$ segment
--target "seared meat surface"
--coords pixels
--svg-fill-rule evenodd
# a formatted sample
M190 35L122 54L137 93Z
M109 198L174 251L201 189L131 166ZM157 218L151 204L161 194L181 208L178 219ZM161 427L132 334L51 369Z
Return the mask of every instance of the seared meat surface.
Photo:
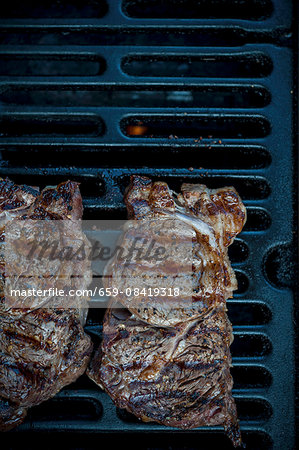
M222 425L235 446L242 444L235 403L232 396L231 357L229 348L233 339L232 328L226 313L226 301L237 288L237 283L227 255L227 248L241 230L246 220L246 210L234 188L228 187L212 190L203 185L183 185L178 195L171 191L165 182L153 182L149 178L134 176L124 198L130 219L139 219L128 222L123 235L122 247L129 248L135 235L141 231L137 224L145 219L153 219L140 228L147 239L152 233L168 248L174 234L177 243L176 250L164 265L138 260L125 264L116 256L107 267L106 286L125 291L127 283L137 279L141 289L152 280L164 279L168 287L175 281L174 270L179 271L181 288L179 297L156 297L125 295L120 293L111 302L104 319L102 344L92 361L88 372L90 377L109 394L117 406L126 409L144 421L155 421L165 425L188 429L201 426ZM185 262L187 242L191 243L191 274ZM191 296L184 287L184 282L192 287Z
M83 331L86 314L87 299L75 298L74 304L56 308L51 304L52 298L42 299L42 304L23 306L19 298L5 299L5 284L8 280L7 273L14 270L14 263L22 268L22 272L30 274L29 280L25 278L24 286L40 288L43 282L43 288L55 287L59 281L64 286L87 288L91 277L90 264L88 260L81 261L76 270L84 275L82 277L73 277L73 264L53 263L49 270L51 275L43 280L37 266L30 266L20 247L18 257L7 260L2 257L0 265L1 274L0 321L0 431L6 431L20 424L25 418L27 409L52 397L66 385L76 380L86 369L92 350L91 340ZM0 220L2 255L5 244L5 225L10 221L18 221L24 225L25 231L33 236L37 228L32 225L37 220L44 220L53 224L53 230L57 233L62 246L74 241L88 245L86 238L81 229L80 221L83 210L81 197L78 184L70 181L61 184L56 187L46 188L40 194L37 189L26 186L18 186L7 180L0 180Z

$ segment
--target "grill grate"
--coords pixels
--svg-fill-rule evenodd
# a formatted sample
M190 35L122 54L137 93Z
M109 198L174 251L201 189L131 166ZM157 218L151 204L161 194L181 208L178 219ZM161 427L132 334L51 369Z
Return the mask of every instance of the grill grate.
M126 217L122 197L130 175L135 172L166 181L176 191L182 182L202 182L211 187L234 184L248 209L248 223L230 250L230 255L240 286L233 300L228 301L229 315L233 323L235 340L232 346L234 387L243 436L248 449L294 449L294 347L292 271L295 259L292 249L295 225L293 173L292 108L293 83L292 72L292 2L283 0L245 1L131 0L46 2L11 0L0 20L0 176L10 176L15 182L41 186L52 185L69 178L80 181L85 207L85 219L122 219ZM43 437L49 444L61 439L62 430L67 437L62 444L68 448L90 448L112 442L140 449L188 449L217 447L232 448L223 432L216 427L183 432L158 425L141 423L124 411L116 410L108 396L84 376L53 399L31 410L25 423L9 435L11 448L30 440L30 448L36 448ZM99 310L90 310L86 329L97 345L101 338Z

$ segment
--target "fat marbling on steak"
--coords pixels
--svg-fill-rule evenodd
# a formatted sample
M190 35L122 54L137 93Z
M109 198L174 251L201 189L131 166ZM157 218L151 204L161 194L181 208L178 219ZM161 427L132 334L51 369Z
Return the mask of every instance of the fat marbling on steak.
M0 306L0 430L5 431L17 426L24 420L28 408L38 404L52 397L66 385L77 379L86 369L92 350L91 339L84 333L83 326L85 321L87 308L87 299L76 298L70 308L50 306L51 298L43 299L42 307L35 305L23 305L21 299L11 298L15 303L14 307L5 297L5 284L8 280L7 272L15 269L30 274L30 279L24 278L26 286L39 288L42 283L49 288L61 283L66 286L86 288L90 282L91 273L89 260L77 262L77 272L83 273L82 277L73 277L72 263L67 264L56 262L52 263L49 277L41 278L38 266L28 266L28 260L22 254L22 247L17 258L9 260L3 258L5 242L5 230L7 242L8 224L19 223L29 236L42 228L31 226L34 221L44 221L57 233L62 246L71 242L82 242L88 246L86 238L82 232L80 220L83 212L81 196L78 183L68 181L60 184L56 187L48 187L40 193L36 188L16 185L8 180L0 179L0 241L2 252L0 264L1 277ZM13 268L14 263L20 268Z
M139 280L140 289L144 287L142 280L148 281L148 274L163 278L170 288L175 278L172 269L182 267L183 250L188 238L192 243L192 273L183 270L180 279L188 285L192 277L192 295L188 298L182 284L182 295L176 298L118 294L111 302L104 319L102 344L92 361L87 374L109 394L118 407L124 408L144 421L155 421L162 424L187 429L203 426L222 425L235 446L242 444L235 403L232 396L231 357L229 348L233 339L232 328L226 313L226 301L237 288L237 282L228 258L227 249L246 222L246 210L235 189L231 187L209 190L206 186L197 184L183 184L178 195L171 191L165 182L153 182L145 177L133 176L125 197L129 219L139 219L130 221L125 230L122 242L123 248L129 248L138 227L138 222L150 218L149 225L141 228L147 238L154 231L166 247L174 235L177 239L178 249L164 265L146 263L141 260L126 264L115 256L107 268L106 286L124 291L128 278ZM176 222L168 222L165 218L173 218Z

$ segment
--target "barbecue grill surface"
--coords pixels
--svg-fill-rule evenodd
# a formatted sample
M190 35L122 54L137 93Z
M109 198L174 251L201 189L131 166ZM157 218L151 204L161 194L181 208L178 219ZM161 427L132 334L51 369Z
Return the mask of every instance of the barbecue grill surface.
M229 315L234 327L235 340L232 346L234 389L243 437L249 449L293 449L295 436L294 407L294 317L296 254L296 173L294 100L296 93L294 68L296 17L291 0L236 1L125 0L95 1L91 0L45 1L12 0L5 5L0 24L0 176L9 176L14 182L40 186L53 185L67 179L80 180L86 219L121 219L127 217L122 198L131 174L141 174L166 181L174 191L184 182L201 182L213 188L232 184L238 191L248 209L248 220L244 230L231 248L230 256L239 281L239 289L234 298L228 302ZM220 428L207 428L184 432L153 424L144 424L124 411L117 410L108 396L84 376L53 399L33 409L23 425L6 435L11 449L21 445L28 447L53 446L57 441L67 448L90 448L115 444L140 449L232 448L230 443ZM100 325L102 310L91 310L86 328L97 346L101 337Z

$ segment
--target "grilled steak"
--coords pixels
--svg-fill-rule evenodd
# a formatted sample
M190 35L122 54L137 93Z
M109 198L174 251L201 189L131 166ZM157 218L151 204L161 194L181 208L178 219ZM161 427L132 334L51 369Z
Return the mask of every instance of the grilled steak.
M90 281L91 275L89 263L86 259L78 264L77 273L83 273L81 277L73 276L73 263L53 262L49 270L50 277L41 277L38 267L31 260L31 268L20 246L17 258L2 259L0 266L1 275L0 320L0 431L6 431L21 423L26 415L27 409L52 397L66 385L77 379L86 369L92 349L90 338L84 333L83 326L85 322L87 299L75 298L71 307L53 307L53 297L43 298L39 304L29 304L24 306L20 298L5 299L5 285L8 281L7 273L15 269L14 264L22 268L22 274L30 274L29 279L24 276L24 286L40 288L42 282L45 289L58 285L86 288ZM71 242L88 244L81 230L80 220L83 211L81 197L77 183L69 181L54 187L44 189L40 194L37 189L26 186L18 186L7 180L0 180L0 221L2 253L5 242L5 226L8 221L21 224L29 237L37 238L34 233L40 228L33 226L34 221L43 220L53 226L53 232L58 234L59 241L62 246ZM19 240L19 246L23 242Z
M227 255L227 248L241 230L246 220L246 210L234 188L210 190L205 186L184 184L181 189L181 193L177 195L163 182L152 182L149 178L134 176L126 193L125 199L130 219L139 219L126 225L122 244L124 248L129 248L133 239L139 232L138 223L147 218L153 219L140 228L147 238L153 234L168 247L173 235L177 238L177 250L164 265L135 260L124 264L120 258L114 257L107 270L106 285L124 292L128 283L135 279L141 289L148 283L162 279L171 286L175 279L173 270L181 270L179 279L189 285L192 279L192 291L188 298L182 284L179 297L173 298L159 296L155 297L126 295L119 293L111 302L105 316L103 327L103 343L90 364L88 375L109 394L119 408L124 408L144 421L155 421L165 425L188 429L200 426L223 425L235 446L241 445L241 440L235 403L232 394L232 378L230 374L231 358L229 347L233 339L231 326L226 313L226 301L237 288L237 283ZM191 241L192 274L185 265L183 248ZM173 222L173 229L168 227Z

